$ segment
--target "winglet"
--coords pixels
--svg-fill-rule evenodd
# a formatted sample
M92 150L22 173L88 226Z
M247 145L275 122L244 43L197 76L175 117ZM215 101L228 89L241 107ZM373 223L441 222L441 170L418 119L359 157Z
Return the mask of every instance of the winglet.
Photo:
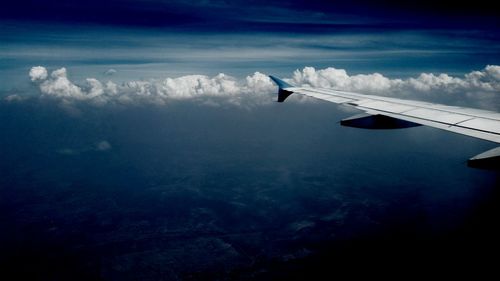
M284 88L293 87L293 86L278 78L274 76L270 75L269 77L280 87L278 88Z
M292 91L284 90L284 88L288 88L293 87L293 86L278 78L273 76L269 76L278 86L279 87L278 98L277 102L282 102L289 96L293 93Z

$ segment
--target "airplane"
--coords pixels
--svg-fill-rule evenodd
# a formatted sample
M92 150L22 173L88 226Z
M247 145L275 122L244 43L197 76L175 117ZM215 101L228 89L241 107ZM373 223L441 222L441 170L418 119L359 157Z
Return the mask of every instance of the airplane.
M485 140L495 143L500 143L500 113L478 109L450 106L425 102L362 94L330 89L307 87L296 87L274 76L269 76L278 86L278 102L283 102L293 93L303 95L338 104L354 107L365 112L342 120L339 123L344 126L368 129L395 129L406 128L424 125L460 134ZM493 169L500 168L500 146L470 158L467 162L470 167Z

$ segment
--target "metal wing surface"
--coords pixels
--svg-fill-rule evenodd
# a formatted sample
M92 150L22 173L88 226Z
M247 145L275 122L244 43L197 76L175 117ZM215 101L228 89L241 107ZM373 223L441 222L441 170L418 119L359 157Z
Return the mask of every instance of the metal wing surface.
M424 125L497 143L500 143L500 113L478 109L450 106L425 102L362 94L330 89L306 87L295 87L273 76L269 76L279 87L278 102L282 102L293 93L308 96L330 102L354 107L361 110L365 113L342 120L341 124L345 126L372 129L390 129L403 128ZM500 158L500 150L496 149L469 159L469 164L479 163L486 159L489 161Z

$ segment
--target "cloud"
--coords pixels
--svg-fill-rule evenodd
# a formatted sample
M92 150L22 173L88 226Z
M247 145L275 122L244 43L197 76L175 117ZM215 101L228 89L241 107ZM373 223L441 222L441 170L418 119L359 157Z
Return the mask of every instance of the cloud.
M225 103L246 106L269 104L274 100L272 96L276 91L276 87L266 74L258 72L239 80L231 76L221 73L213 77L202 75L188 75L174 78L143 80L135 80L117 84L111 81L104 82L93 78L87 78L82 86L69 81L65 67L55 70L49 75L45 67L37 66L30 70L31 81L39 85L41 97L59 99L66 108L73 108L77 102L83 102L96 106L102 106L108 104L130 105L139 104L149 104L164 105L174 101L185 100L196 100L208 105L214 105ZM345 69L328 68L317 70L312 67L306 67L293 73L292 78L286 80L298 86L310 86L337 89L362 93L391 96L409 99L425 100L453 105L459 105L498 110L500 106L500 66L488 65L482 70L469 72L461 77L456 77L446 74L423 73L415 77L405 79L389 78L379 73L349 75Z
M49 79L46 75L38 77L35 81L41 81L40 88L41 92L45 95L62 98L66 98L83 99L85 98L84 94L81 89L81 88L72 83L67 77L67 73L66 68L60 68L52 72ZM37 73L42 72L47 72L46 69L41 69L38 66L38 70L34 71Z
M75 149L65 148L61 148L63 149L58 149L56 152L63 155L75 155L79 154L79 152L74 150Z
M500 105L500 66L489 65L480 71L473 71L461 77L455 77L445 74L422 73L417 78L401 79L390 79L379 73L367 74L349 75L345 70L341 69L329 68L318 70L312 67L306 67L302 70L296 70L293 75L291 82L297 85L305 85L371 94L391 96L412 99L424 100L449 104L479 107L498 110Z
M13 95L9 95L5 97L4 96L4 100L10 103L15 102L19 102L24 100L25 98L17 94L11 94Z
M111 146L109 142L105 140L104 140L97 143L96 148L96 150L101 151L106 151L111 149Z
M110 76L114 75L117 71L118 70L113 69L109 69L105 71L104 74Z
M42 98L51 98L63 100L66 105L80 101L99 106L107 104L134 104L149 103L163 105L176 100L190 100L197 99L205 101L210 98L234 104L242 104L242 100L246 99L250 102L270 102L268 94L273 92L275 87L267 75L257 72L242 81L221 73L213 77L202 75L189 75L176 78L167 78L163 80L137 80L125 82L119 85L111 81L103 82L93 78L87 78L84 85L77 85L68 79L66 68L62 68L52 71L51 75L36 75L42 73L48 74L44 67L32 67L30 74L32 81L38 84Z
M56 150L56 153L69 156L83 154L81 153L86 153L95 151L104 152L109 150L113 148L112 147L110 143L106 140L103 140L96 143L90 145L74 148L70 148L66 147Z
M47 78L48 74L46 68L45 68L41 66L35 66L37 67L32 67L30 70L29 75L31 79L31 81L37 81L44 80Z

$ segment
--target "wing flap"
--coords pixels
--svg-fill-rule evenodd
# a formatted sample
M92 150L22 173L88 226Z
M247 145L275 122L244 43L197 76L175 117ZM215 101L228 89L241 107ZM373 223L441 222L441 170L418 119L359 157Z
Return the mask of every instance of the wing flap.
M500 121L488 119L480 118L475 118L463 122L458 124L457 125L457 126L469 128L493 133L500 134Z
M455 126L451 126L451 127L445 129L445 130L456 133L473 137L493 142L498 143L500 143L500 135L498 134L487 132L481 131L474 128L467 128Z
M465 115L453 113L445 112L433 109L423 108L419 108L402 113L404 115L421 119L452 125L471 119L472 117Z
M500 134L497 133L484 131L473 128L462 127L458 125L451 125L430 120L426 120L418 118L396 114L386 113L382 115L384 115L395 118L415 123L431 127L448 131L456 133L489 141L497 143L500 143Z

